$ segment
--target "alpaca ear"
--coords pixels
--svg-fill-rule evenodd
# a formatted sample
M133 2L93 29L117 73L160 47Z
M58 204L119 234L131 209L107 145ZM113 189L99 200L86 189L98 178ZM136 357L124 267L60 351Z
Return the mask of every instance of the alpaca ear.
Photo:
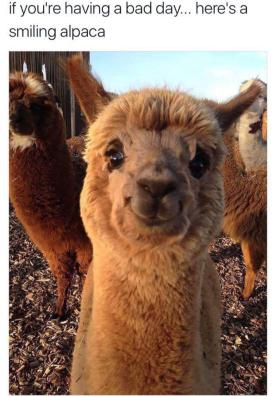
M223 132L227 130L243 113L246 109L252 105L257 98L262 92L263 88L261 84L256 80L255 80L249 88L236 96L232 99L227 102L223 103L217 103L209 100L205 101L206 105L214 110L216 118Z
M113 99L114 95L105 91L105 90L101 82L96 79L88 70L84 62L81 54L77 54L67 59L64 63L65 68L75 95L76 96L82 111L87 119L88 123L92 123L95 119L98 113Z

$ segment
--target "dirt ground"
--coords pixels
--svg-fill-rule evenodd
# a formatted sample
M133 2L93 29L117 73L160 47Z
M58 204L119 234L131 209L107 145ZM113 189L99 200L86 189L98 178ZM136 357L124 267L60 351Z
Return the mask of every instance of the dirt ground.
M10 394L68 394L69 377L74 338L76 333L79 311L79 278L75 277L73 286L70 291L68 304L69 310L66 320L60 322L52 317L55 295L55 282L46 262L27 237L11 209L10 218ZM253 296L247 301L242 301L241 292L244 276L244 266L239 246L235 244L228 238L221 236L211 245L211 255L215 263L220 276L223 300L222 337L223 352L222 375L223 394L266 394L266 347L267 343L266 332L266 277L265 268L260 272Z

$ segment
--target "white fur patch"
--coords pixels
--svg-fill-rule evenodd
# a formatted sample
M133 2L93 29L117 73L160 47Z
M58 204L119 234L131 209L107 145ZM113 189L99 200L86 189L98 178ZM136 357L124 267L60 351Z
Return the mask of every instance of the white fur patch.
M12 135L10 141L10 145L13 150L19 149L22 151L30 147L34 144L35 144L36 139L34 136L34 134L30 135L20 135L12 132Z
M244 128L245 130L246 128L246 133L249 133L251 125L260 121L261 120L262 112L254 111L249 111L252 109L245 111L243 115L240 118L238 125L238 129Z
M31 76L27 76L26 80L25 80L28 86L31 90L34 95L40 96L44 96L48 94L48 93L44 85L39 81L35 79Z

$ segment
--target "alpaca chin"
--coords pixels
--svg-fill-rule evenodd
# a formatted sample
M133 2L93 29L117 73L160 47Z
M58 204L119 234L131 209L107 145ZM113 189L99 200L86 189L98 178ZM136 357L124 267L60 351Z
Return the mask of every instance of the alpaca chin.
M179 240L180 241L184 239L188 231L190 224L188 217L184 215L170 221L155 225L154 224L150 225L140 219L129 209L124 213L117 211L112 211L112 223L117 232L118 236L124 240L136 242L140 248L139 241L148 243L152 247L161 244L170 244Z
M12 133L12 136L10 142L10 148L14 150L19 149L22 151L33 146L35 144L36 140L34 134L28 135L21 135L14 133Z

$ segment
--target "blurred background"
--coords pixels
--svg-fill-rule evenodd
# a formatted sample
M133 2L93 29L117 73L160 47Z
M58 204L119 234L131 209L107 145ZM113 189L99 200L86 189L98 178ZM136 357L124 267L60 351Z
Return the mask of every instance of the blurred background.
M106 90L117 93L121 93L131 89L136 89L148 86L166 86L173 89L177 88L199 97L204 97L219 101L223 101L237 94L240 84L245 80L252 78L259 78L267 83L267 54L263 52L249 52L226 51L212 52L204 51L198 52L180 51L96 51L94 52L82 52L86 64L103 83ZM85 129L85 121L78 105L75 100L74 95L68 84L67 79L60 65L60 59L70 56L75 52L28 52L10 52L10 71L19 70L31 71L43 75L52 85L61 102L67 129L67 137L78 135Z
M140 88L146 86L159 86L166 85L170 88L180 88L196 96L222 101L236 94L242 81L257 77L267 82L267 60L265 52L192 52L185 51L177 52L164 51L160 52L144 52L90 52L90 60L93 70L101 79L106 89L110 91L121 92L134 88Z

